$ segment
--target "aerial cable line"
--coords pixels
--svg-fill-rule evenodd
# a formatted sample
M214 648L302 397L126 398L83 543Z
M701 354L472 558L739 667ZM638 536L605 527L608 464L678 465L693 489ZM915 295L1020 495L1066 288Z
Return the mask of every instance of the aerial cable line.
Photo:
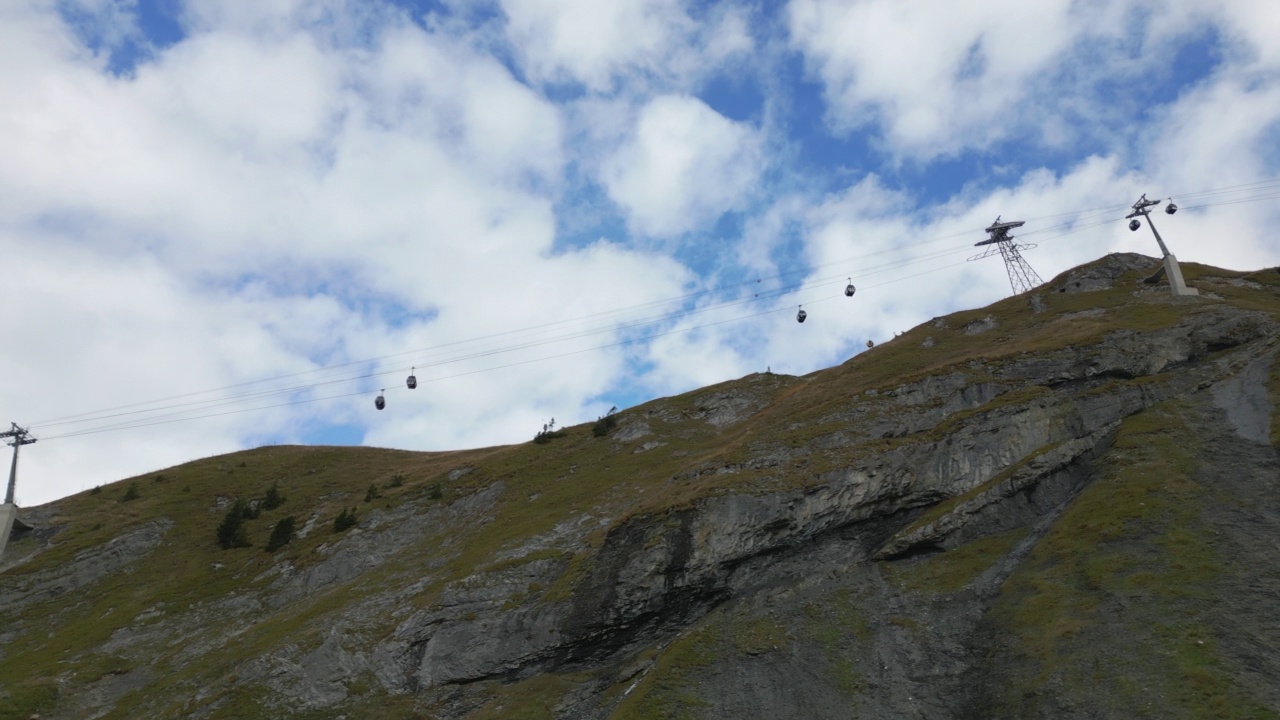
M677 320L698 314L779 297L806 287L824 284L828 278L809 279L802 284L774 289L745 298L715 304L680 313L650 317L624 326L609 326L551 338L434 361L418 358L416 367L433 367L585 337ZM275 388L163 406L129 410L110 414L98 414L87 417L42 423L43 428L100 421L117 417L161 412L165 410L203 405L207 408L227 406L274 396L291 394L321 387L392 375L403 371L397 368L280 388ZM948 250L874 267L854 277L862 278L941 257L957 251Z
M711 311L781 296L804 287L798 285L772 290L767 293L676 314L666 315L622 326L611 326L564 336L548 338L515 346L493 349L431 362L419 359L415 367L422 368L435 367L510 352L616 331L656 324L664 320L675 320ZM121 416L149 413L176 408L204 405L218 406L276 395L289 394L315 388L402 373L402 368L396 368L281 388L275 388L202 400L197 400L165 406L129 410L107 415L98 414L78 419L47 422L40 424L43 428L98 421Z
M673 329L636 338L626 339L602 345L490 367L429 379L419 379L420 383L443 381L507 368L566 357L578 354L630 344L682 333L688 333L714 326L737 322L776 313L789 311L791 307L787 306L690 327ZM115 425L42 437L44 441L74 437L98 433L158 425L255 411L362 395L367 395L368 391L363 391L316 398L309 398L285 403L232 410L217 413L159 420L146 418L136 423L122 423ZM805 302L805 304L814 304L842 296L835 295ZM385 390L401 390L396 387Z
M362 365L432 350L530 331L543 328L655 305L667 304L738 287L758 284L765 280L776 280L794 275L811 273L814 269L825 267L892 252L897 252L906 247L916 246L964 235L964 232L864 254L805 268L728 284L684 295L586 315L564 320L552 321L529 327L513 329L479 337L449 342L427 348L414 349L371 358L359 359L328 366L256 380L242 382L216 388L163 397L153 400L108 407L99 410L55 417L33 424L45 427L62 424L84 417L117 410L123 410L173 400L195 397L232 389Z
M356 392L295 400L289 402L194 415L186 414L192 412L200 412L200 409L184 411L160 418L146 418L45 437L46 440L67 438L114 431L140 428L277 408L344 398L368 395L367 389ZM438 377L420 380L420 383L443 381L503 369L646 341L677 334L692 332L710 327L747 320L790 310L790 305L684 328L677 328L640 337L621 340L612 343L581 349ZM956 263L867 286L872 288L886 285L964 264ZM824 297L806 299L803 304L810 306L843 297L843 293ZM383 391L404 389L398 386Z
M295 387L274 389L245 394L245 396L233 396L229 398L224 397L184 404L182 405L197 405L201 404L213 407L234 404L238 401L243 402L240 397L260 398L265 396L289 394L304 391L322 385L328 385L354 381L384 375L393 374L399 370L393 370L380 373L374 373L353 377L348 377L323 383L316 383ZM455 362L479 356L495 354L499 352L509 352L529 347L567 340L591 334L596 334L624 328L611 327L571 336L547 339L536 343L529 343L523 346L504 348L486 353L481 353L451 359L445 362ZM890 263L880 267L876 272L926 261L934 257L946 255L950 251L943 251L924 257L911 258L904 262ZM655 321L676 319L691 314L730 305L742 304L743 300L736 301L700 308L692 312L675 314L671 316L659 316ZM776 297L804 286L814 284L815 280L811 278L801 285L771 290L765 297ZM1079 226L1053 236L1055 238L1092 228L1113 221L1109 220L1102 222ZM1222 204L1231 204L1268 199L1276 196L1268 196L1225 201L1195 207L1204 207ZM135 413L153 413L171 408L165 407L155 407L142 410ZM106 419L112 416L98 416L81 421L88 422ZM46 425L53 424L66 424L64 423L46 423ZM1067 226L1071 223L1064 223L1061 227ZM647 321L635 325L651 323ZM141 404L153 404L155 400L150 403L138 403ZM749 300L758 299L758 295ZM864 276L871 273L863 273ZM870 287L877 287L883 284Z
M529 332L539 329L631 310L685 300L733 288L761 283L765 277L726 284L665 300L659 300L520 329L515 329L468 340L453 341L429 348L405 351L367 360L358 360L267 379L240 383L206 391L201 391L58 418L39 424L46 426L92 422L109 418L100 414L115 409L135 408L168 400L192 397L294 377L333 372L344 368L416 353L476 342L484 339ZM701 307L688 311L661 315L635 321L628 325L616 326L580 331L576 334L549 338L516 346L503 347L486 352L460 356L435 363L445 364L567 340L666 321L671 321L690 315L761 299L759 292L751 298L743 298ZM234 403L242 398L257 398L300 392L320 386L349 382L396 373L400 370L385 371L292 387L263 390L237 396L213 398L170 406L151 407L119 415L151 413L189 405L223 406ZM814 270L855 260L894 252L968 234L958 233L913 243L904 244L849 258L776 274L767 279L779 279L797 274L812 274ZM1025 234L1045 232L1061 228L1072 228L1047 239L1063 236L1115 221L1110 220L1082 225L1076 225L1081 219L1087 219L1087 213L1108 213L1111 209L1100 209L1045 217L1073 217L1072 221L1055 226L1031 231ZM860 277L926 261L960 251L940 250L929 254L883 264L856 276ZM1280 186L1280 180L1270 180L1198 193L1183 193L1179 197L1192 197L1199 195L1251 192ZM1252 202L1280 197L1280 195L1265 195L1253 198L1231 199L1189 207L1188 209ZM819 281L811 277L797 285L771 289L764 298L777 297L814 284ZM878 287L887 283L870 286Z
M758 283L765 279L779 279L792 275L812 272L816 269L901 250L969 234L961 232L864 254L771 276L725 284L679 296L586 315L575 318L548 322L540 325L510 330L470 339L450 342L431 348L435 349L474 342L485 339L520 333L595 317L619 313L634 309L682 301L733 288ZM182 394L149 401L129 404L45 420L38 424L44 426L56 425L68 420L93 416L113 410L139 407L165 401L215 393L223 390L330 371L413 354L427 350L427 348L395 353L375 358L362 359L261 380L250 381L208 390ZM1243 192L1280 186L1280 180L1271 179L1211 190L1179 194L1179 197ZM1045 216L1040 218L1075 217L1073 221L1058 226L1070 226L1082 219L1087 213L1112 211L1108 208ZM1276 196L1267 196L1192 206L1186 209L1193 209L1269 199ZM1055 228L1043 228L1022 233L1026 235L1047 231Z
M186 414L197 410L188 410L162 418L147 418L50 436L46 436L45 440L74 437L105 432L146 427L198 419L208 418L350 397L367 395L367 389L355 392L314 398L306 398L283 403L194 415ZM423 380L419 382L437 382L502 369L645 341L676 334L693 332L701 329L750 319L789 310L790 306L786 306L684 328L677 328L640 337L626 339L589 348L583 348L553 355L530 359ZM819 298L807 298L804 304L813 305L842 297L843 293ZM877 287L953 266L950 265L872 286ZM400 390L404 388L395 387L383 390Z

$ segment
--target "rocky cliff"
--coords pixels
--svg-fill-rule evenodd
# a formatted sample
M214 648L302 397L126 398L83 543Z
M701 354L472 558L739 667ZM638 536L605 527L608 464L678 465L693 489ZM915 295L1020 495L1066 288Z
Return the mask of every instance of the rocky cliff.
M1060 276L1032 293L928 322L835 368L800 377L760 374L625 410L611 427L576 426L544 443L444 454L341 448L269 447L191 463L22 512L31 530L13 538L0 567L0 718L277 718L402 717L481 718L1280 718L1280 429L1273 406L1280 393L1280 274L1183 266L1200 297L1178 297L1142 281L1157 261L1137 255L1113 255ZM219 550L214 531L235 499L259 499L273 482L287 500L247 522L253 547ZM297 539L271 554L262 549L273 523L288 514L298 521ZM355 506L356 527L335 532L334 517ZM130 484L141 497L121 502Z

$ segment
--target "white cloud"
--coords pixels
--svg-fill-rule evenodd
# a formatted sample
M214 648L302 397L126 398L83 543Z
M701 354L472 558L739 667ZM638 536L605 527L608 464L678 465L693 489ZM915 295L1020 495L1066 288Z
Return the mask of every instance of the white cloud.
M507 33L516 47L527 73L538 82L580 82L592 90L605 91L611 89L617 75L634 71L657 70L668 57L668 50L696 29L679 0L618 0L610 3L588 0L501 0L508 22Z
M1066 0L1032 3L1003 0L956 4L939 0L858 0L791 0L787 10L792 42L824 85L831 126L839 133L876 122L882 126L884 147L896 155L926 159L971 148L984 149L1015 134L1025 134L1053 146L1096 135L1119 145L1131 138L1123 127L1134 108L1109 108L1114 98L1098 93L1099 86L1139 82L1163 76L1177 49L1209 28L1221 28L1226 52L1274 61L1275 55L1265 30L1276 27L1280 13L1247 0L1234 0L1210 6L1183 0L1168 2L1077 3Z
M651 80L680 87L751 50L754 45L745 12L734 4L721 4L705 11L706 18L693 20L684 0L499 0L506 17L505 33L526 75L536 84L578 84L595 93L609 93L633 81L643 87Z
M639 233L655 236L674 236L714 221L719 215L744 205L763 171L763 141L750 126L727 119L696 98L684 96L662 96L651 101L640 111L633 133L603 167L602 178L610 197L624 209L630 226Z

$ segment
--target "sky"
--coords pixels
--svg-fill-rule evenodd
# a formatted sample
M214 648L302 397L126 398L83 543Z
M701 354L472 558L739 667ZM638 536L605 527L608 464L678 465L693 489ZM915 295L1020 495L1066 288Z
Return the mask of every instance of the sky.
M39 442L22 448L16 499L25 507L181 462L265 444L330 444L444 450L528 441L544 424L573 425L647 401L764 370L798 375L829 367L935 316L984 305L1012 294L1000 257L968 262L994 219L1026 221L1014 234L1041 279L1115 251L1159 253L1149 231L1129 232L1123 216L1140 195L1179 203L1178 215L1155 214L1161 234L1179 259L1252 270L1280 263L1280 34L1280 6L1270 0L724 0L258 0L0 0L0 423L28 427Z

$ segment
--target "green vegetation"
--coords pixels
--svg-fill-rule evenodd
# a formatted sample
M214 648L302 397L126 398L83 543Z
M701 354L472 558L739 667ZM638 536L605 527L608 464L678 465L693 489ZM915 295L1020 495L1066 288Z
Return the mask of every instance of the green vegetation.
M566 430L562 429L558 431L555 428L556 422L553 417L549 422L543 425L541 430L534 437L533 442L537 444L548 444L553 440L562 438L567 436Z
M340 533L356 525L357 523L356 511L354 507L343 509L335 519L333 525L333 529L335 533Z
M266 552L273 552L288 544L294 539L295 533L295 518L292 516L288 516L278 521L273 530L265 547Z
M555 720L553 709L576 684L574 676L555 674L542 674L511 685L495 685L494 690L495 697L473 714L467 716L471 720Z
M617 427L617 418L614 413L617 411L615 406L606 414L597 419L596 423L592 427L592 435L595 437L605 437Z
M53 707L59 696L56 682L47 678L20 680L13 684L8 684L0 692L0 720L28 720L33 717L41 717Z
M656 663L631 693L618 705L610 720L669 720L699 717L707 703L699 697L694 686L697 672L712 665L718 656L719 646L712 623L704 620L697 628L681 636L659 653Z
M791 641L786 629L776 618L769 616L759 616L734 624L734 631L730 638L732 645L737 652L748 655L755 655L787 649Z
M281 493L279 489L279 484L276 480L267 490L261 503L262 509L268 511L273 510L283 505L286 499Z
M230 505L221 524L216 528L216 536L218 544L222 549L242 548L251 546L247 536L247 530L245 522L249 515L249 503L240 498L237 499Z
M871 636L871 627L859 606L857 597L851 590L843 590L824 598L820 601L807 604L803 609L805 634L820 644L829 667L828 671L840 691L851 696L859 694L864 686L864 679L854 664L854 658Z
M121 498L121 502L127 502L139 499L141 496L140 490L137 481L128 484L126 491Z
M953 592L963 589L1011 551L1016 544L1027 535L1025 527L1014 530L974 540L948 551L911 559L884 563L887 575L898 587L919 592Z
M56 543L43 544L36 559L4 570L5 587L20 587L53 568L63 567L78 555L159 518L171 521L160 545L130 565L128 572L99 579L88 592L66 592L20 607L0 607L0 622L10 634L0 666L0 696L20 699L0 707L24 711L23 720L38 712L44 716L52 697L73 695L102 674L99 647L141 613L161 605L167 613L181 613L269 581L268 576L257 579L274 561L264 553L225 553L212 541L228 510L226 496L253 497L277 478L279 489L301 513L330 518L359 498L369 480L399 472L409 477L436 477L460 465L472 465L495 450L448 453L417 453L361 448L282 447L269 447L194 462L165 470L166 482L153 484L153 474L80 493L49 506L48 524L57 528ZM127 695L107 717L185 717L190 686L221 687L244 660L295 643L319 642L321 630L331 626L333 615L362 593L359 586L342 585L257 620L217 652L188 657L185 643L155 646L149 665L160 672L158 681L145 692ZM328 533L312 533L280 549L295 566L305 567L324 558L314 549L333 539ZM408 584L422 575L405 570L426 554L413 553L379 568L380 579ZM131 482L147 481L149 490L135 500L114 506L110 514L103 514L100 497L118 498ZM275 718L279 712L259 709L239 714L229 709L222 717ZM5 552L36 543L30 536ZM396 493L420 493L424 490L407 485ZM271 527L281 519L264 510ZM402 495L388 493L391 502Z
M554 431L543 430L536 434L533 440L534 443L541 444L547 444L554 440L566 437L568 433L564 430Z
M1034 703L1052 686L1085 696L1109 698L1119 713L1142 711L1149 714L1151 697L1167 698L1170 706L1195 717L1234 718L1278 717L1247 700L1232 683L1214 652L1210 634L1201 619L1207 617L1217 590L1215 584L1224 563L1199 515L1207 491L1193 480L1197 449L1196 421L1187 407L1174 401L1134 416L1123 422L1106 464L1104 477L1085 489L1007 582L992 615L1014 634L1017 676L1004 700L1008 712L1026 717L1040 713ZM1095 652L1103 645L1123 655L1106 659L1109 666L1126 668L1125 673L1099 672ZM1103 640L1115 637L1128 639L1122 647Z
M367 489L364 499L364 503L369 503L374 500L382 497L377 487L376 483L371 483Z

